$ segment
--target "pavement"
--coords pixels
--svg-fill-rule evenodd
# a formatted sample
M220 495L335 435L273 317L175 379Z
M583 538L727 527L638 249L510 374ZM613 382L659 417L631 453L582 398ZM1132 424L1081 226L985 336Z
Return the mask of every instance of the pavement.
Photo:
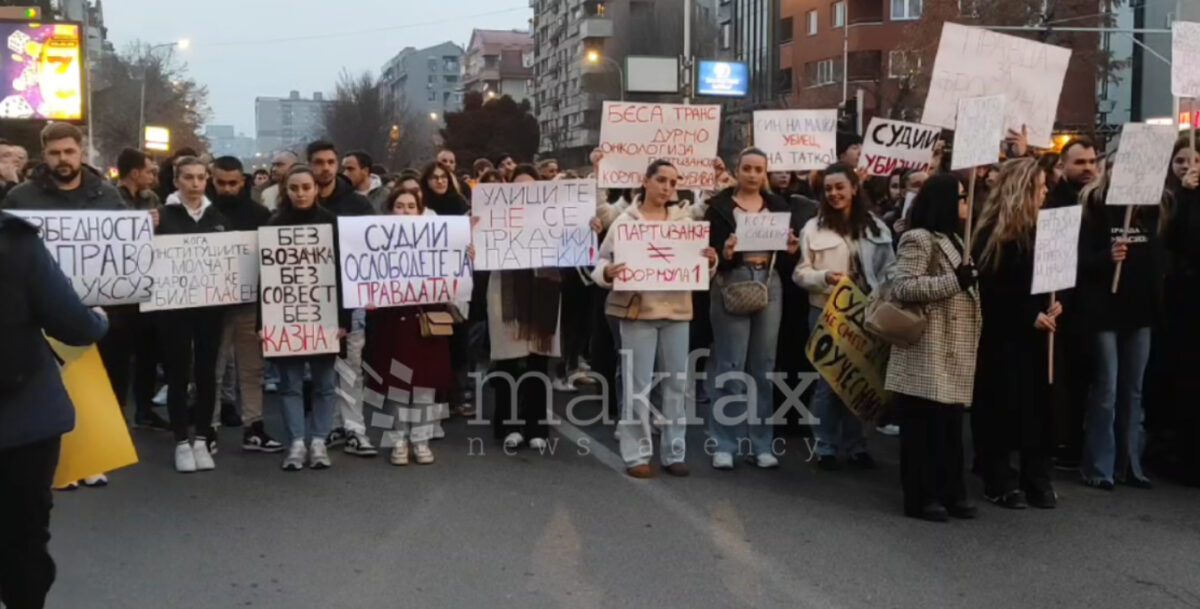
M637 481L622 474L611 426L560 426L546 455L524 449L511 456L492 440L490 427L456 419L446 423L447 438L434 443L436 465L392 467L383 455L367 460L334 451L332 470L283 473L280 455L242 454L239 430L224 430L214 473L175 474L169 433L134 431L141 463L112 474L110 487L56 493L51 548L60 568L47 607L72 609L449 607L456 608L784 607L789 608L1200 608L1200 491L1160 482L1151 492L1121 486L1111 493L1085 488L1070 474L1059 474L1059 509L1012 512L981 503L979 520L934 524L902 517L896 438L871 437L880 468L869 472L820 472L810 463L804 437L784 437L780 469L767 472L742 463L731 473L709 468L702 428L689 431L690 477ZM973 477L969 486L977 499L981 487Z

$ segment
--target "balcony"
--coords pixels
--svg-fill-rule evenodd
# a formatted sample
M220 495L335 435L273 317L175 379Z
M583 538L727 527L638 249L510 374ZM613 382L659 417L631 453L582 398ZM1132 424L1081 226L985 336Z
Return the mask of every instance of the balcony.
M580 37L584 39L601 38L609 38L613 36L614 30L612 20L602 17L588 17L580 21Z

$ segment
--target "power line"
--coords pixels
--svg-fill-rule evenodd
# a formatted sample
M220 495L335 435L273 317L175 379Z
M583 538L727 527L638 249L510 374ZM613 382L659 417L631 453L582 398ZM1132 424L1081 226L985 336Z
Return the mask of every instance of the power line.
M350 37L435 25L472 18L495 16L520 11L529 11L529 6L522 6L474 14L421 22L412 22L405 24L345 32L319 34L271 39L256 39L219 42L207 44L200 43L204 47L223 47L257 45L347 37Z

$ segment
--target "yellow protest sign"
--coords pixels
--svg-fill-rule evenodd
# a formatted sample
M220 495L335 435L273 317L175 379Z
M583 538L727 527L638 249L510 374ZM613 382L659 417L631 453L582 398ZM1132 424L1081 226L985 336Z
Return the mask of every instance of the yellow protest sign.
M75 429L62 437L60 456L54 480L54 487L60 487L87 477L109 472L136 463L138 459L125 421L113 391L97 347L70 347L53 340L49 341L55 353L64 363L61 372L63 381L76 413Z
M868 298L847 276L836 285L821 314L819 322L811 331L806 350L806 356L843 402L862 421L874 421L885 411L890 398L884 383L891 346L865 329L865 312Z

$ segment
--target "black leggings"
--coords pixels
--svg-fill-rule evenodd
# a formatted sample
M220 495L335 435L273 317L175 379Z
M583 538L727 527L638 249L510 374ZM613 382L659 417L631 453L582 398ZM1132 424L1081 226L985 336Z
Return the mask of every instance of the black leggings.
M527 441L537 438L544 439L549 438L549 427L546 421L548 413L550 387L546 376L549 361L547 357L540 355L530 355L526 357L496 361L493 371L501 374L500 378L490 378L494 396L493 429L495 438L501 440L510 433L521 433ZM523 378L526 373L538 373L540 377ZM516 404L512 401L516 392ZM517 383L515 390L512 383Z
M221 308L209 307L203 308L159 312L159 329L164 348L168 381L168 408L172 428L177 442L190 440L193 429L196 437L213 437L212 420L216 397L216 364L220 346L223 326L223 317ZM197 390L195 407L189 411L189 382L194 378Z
M60 439L56 438L0 451L0 517L0 602L14 609L40 609L56 575L55 565L48 551L50 516L53 501L51 487L60 452Z

